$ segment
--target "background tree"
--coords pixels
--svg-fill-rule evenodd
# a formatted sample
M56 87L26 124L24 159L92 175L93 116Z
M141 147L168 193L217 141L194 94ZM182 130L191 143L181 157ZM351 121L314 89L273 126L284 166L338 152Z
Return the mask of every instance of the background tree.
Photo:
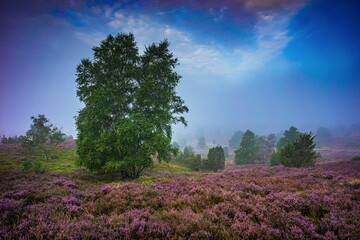
M206 160L204 160L204 168L210 170L215 171L224 169L225 165L225 157L223 148L220 146L216 146L218 147L214 147L210 148Z
M26 136L21 138L22 143L22 147L28 150L32 151L39 150L44 156L46 160L49 160L51 151L53 147L54 147L59 143L65 141L65 134L61 132L61 130L56 127L52 124L49 121L43 114L40 114L36 117L32 116L31 119L33 122L30 127L30 129L26 132Z
M300 133L299 137L296 140L289 143L279 150L279 157L281 164L287 167L305 167L314 166L317 158L317 154L314 150L316 145L314 140L314 136L310 133Z
M275 134L271 134L267 136L262 136L256 137L256 144L258 148L256 159L259 163L263 163L270 162L271 157L273 153L275 150L275 146L276 138Z
M206 140L204 136L200 136L202 137L199 137L198 141L197 146L199 149L207 149Z
M297 128L292 126L293 127L290 127L288 131L287 129L284 133L282 139L281 137L277 144L277 149L279 150L286 145L291 142L297 140L297 139L300 135L300 133Z
M236 131L230 139L229 142L229 147L235 149L239 148L244 133L243 132L239 130L240 131Z
M190 146L186 146L182 152L180 150L179 152L175 159L177 163L179 163L195 171L198 171L203 169L203 163L200 155L199 154L195 155L195 152L194 152L192 147L189 145Z
M6 137L4 134L1 139L1 143L4 144L12 144L21 143L21 139L25 136L19 136L15 135L14 137L8 136L10 137Z
M252 131L248 130L244 133L239 149L238 148L235 152L235 163L238 164L251 164L255 163L255 160L258 149L258 147L256 143L255 135Z
M195 154L195 153L191 145L187 146L184 148L184 149L183 153L185 157L189 157Z

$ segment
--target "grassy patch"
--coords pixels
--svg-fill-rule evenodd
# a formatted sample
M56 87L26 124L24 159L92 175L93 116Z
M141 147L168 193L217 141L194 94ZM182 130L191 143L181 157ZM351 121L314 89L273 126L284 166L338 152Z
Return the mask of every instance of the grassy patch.
M172 163L167 163L161 162L159 163L155 163L153 168L151 168L151 172L152 171L155 173L165 173L178 174L191 173L195 173L195 171L194 171L189 168L176 164Z
M46 160L41 152L37 151L30 153L23 151L19 145L14 145L0 145L0 171L5 171L11 169L20 169L27 165L27 162L33 162L31 163L41 164L46 170L58 172L73 172L77 169L76 162L77 155L75 150L54 149L51 153L50 160Z

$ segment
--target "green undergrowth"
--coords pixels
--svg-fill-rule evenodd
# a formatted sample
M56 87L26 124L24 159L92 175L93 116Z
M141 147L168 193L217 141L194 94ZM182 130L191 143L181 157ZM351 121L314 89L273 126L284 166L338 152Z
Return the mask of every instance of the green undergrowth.
M10 169L20 169L27 173L32 173L41 174L46 172L69 173L77 172L85 176L93 176L97 181L111 183L109 182L130 181L122 178L117 174L97 174L91 173L85 169L81 170L76 164L77 155L75 149L53 149L50 155L50 159L47 160L41 152L33 152L31 153L23 151L19 146L10 148L4 145L0 147L0 171L6 171ZM180 164L174 163L156 162L152 167L143 171L139 179L134 180L132 181L147 185L151 185L154 182L164 182L169 181L177 175L190 174L200 174Z
M71 150L57 149L52 150L50 155L50 159L46 160L44 156L41 152L36 151L31 153L24 151L19 147L9 148L2 146L0 150L0 171L5 171L11 169L23 169L27 171L37 170L41 169L41 172L49 171L60 172L73 172L78 168L75 163L76 161L77 155L75 150Z
M5 171L9 169L16 169L21 167L21 159L22 159L19 155L15 156L5 152L0 152L0 171Z
M158 162L160 163L155 163L153 167L151 169L152 172L157 173L166 173L179 174L194 173L196 172L187 167L179 165L179 164L172 163Z
M139 177L139 179L134 180L135 182L140 183L145 186L151 186L156 182L169 182L175 178L178 175L190 174L194 174L198 173L186 167L176 164L173 163L157 162L149 169L144 170L143 174Z

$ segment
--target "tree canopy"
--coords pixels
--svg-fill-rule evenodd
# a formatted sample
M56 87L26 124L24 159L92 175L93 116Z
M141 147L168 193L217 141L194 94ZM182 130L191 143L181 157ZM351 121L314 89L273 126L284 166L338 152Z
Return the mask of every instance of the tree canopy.
M124 178L137 178L141 171L152 164L152 159L156 158L161 161L168 159L171 151L172 124L180 123L187 125L182 113L188 112L188 108L184 105L184 101L178 96L175 89L181 77L174 70L178 63L178 61L169 50L169 42L166 40L147 46L144 53L140 56L133 34L120 33L115 36L110 35L98 46L93 48L93 60L83 59L77 68L77 96L86 106L79 111L76 122L78 132L77 145L77 151L79 155L78 163L94 171L121 173Z
M277 149L279 150L286 145L291 142L297 140L297 139L300 135L300 133L296 127L292 126L287 130L285 131L282 138L281 137L277 144Z
M317 154L314 150L316 145L314 140L314 136L310 133L300 133L297 139L289 143L279 150L279 157L280 161L284 166L289 167L307 167L314 166L317 158Z
M244 134L240 144L240 146L235 152L235 163L238 164L251 164L255 163L255 159L258 151L258 147L256 141L255 135L252 131L248 130L247 130Z
M208 153L207 158L204 162L204 168L208 170L216 171L219 170L223 170L225 166L225 156L223 148L221 146L217 146L209 149Z

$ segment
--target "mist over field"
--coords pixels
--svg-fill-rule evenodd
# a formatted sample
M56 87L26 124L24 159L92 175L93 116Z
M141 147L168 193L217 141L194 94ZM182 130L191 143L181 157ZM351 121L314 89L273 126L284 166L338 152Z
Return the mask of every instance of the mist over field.
M124 1L101 4L84 1L48 3L44 1L1 2L1 11L0 66L1 70L0 105L0 133L8 136L23 135L30 123L29 115L45 114L67 134L77 136L74 117L82 106L76 96L75 69L81 59L91 56L91 49L108 35L120 32L133 32L141 52L148 45L166 38L170 43L170 49L179 61L176 71L182 76L177 91L191 111L185 115L189 126L185 129L180 126L174 127L174 140L188 135L193 136L200 130L209 135L231 135L234 131L250 129L258 134L278 133L294 125L304 131L316 131L318 127L337 128L349 128L360 121L360 112L358 108L360 102L359 59L359 16L356 10L360 7L357 1L322 0L318 1L295 0L277 1L227 1L202 1L194 3L190 1Z

